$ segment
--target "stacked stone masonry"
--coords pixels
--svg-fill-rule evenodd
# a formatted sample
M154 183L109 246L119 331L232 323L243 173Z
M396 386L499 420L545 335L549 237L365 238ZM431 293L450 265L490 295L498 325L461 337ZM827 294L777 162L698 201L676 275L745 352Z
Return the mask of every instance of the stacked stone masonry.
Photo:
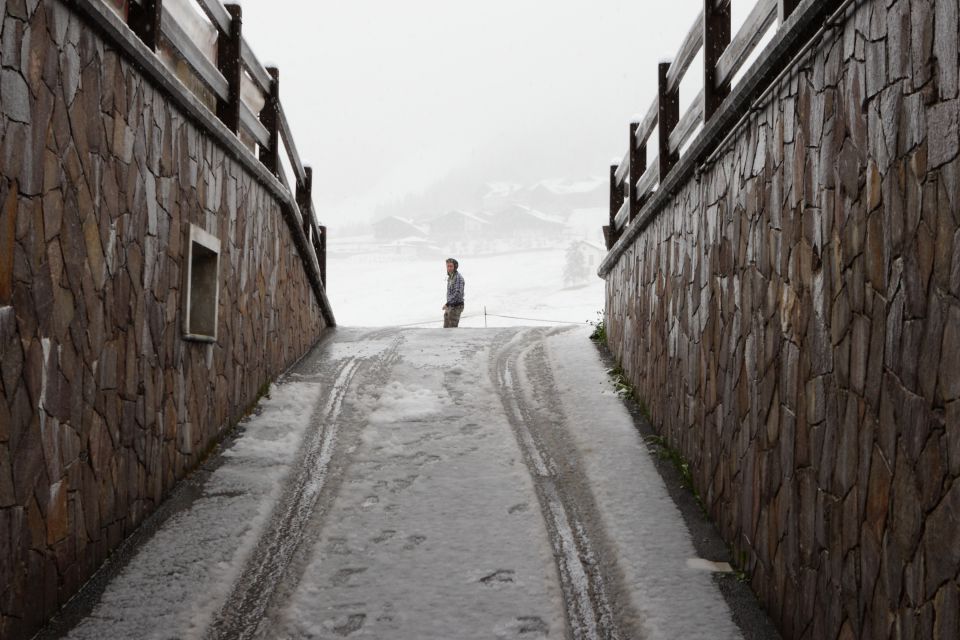
M723 534L743 559L753 586L787 638L959 638L960 628L960 156L957 0L862 0L783 77L697 177L693 176L605 274L609 344L650 408L655 425L691 462L697 489Z
M185 117L109 44L59 0L0 0L2 52L0 99L0 489L0 638L27 637L88 579L108 555L258 397L259 390L306 351L324 330L320 308L277 200L211 138ZM214 344L182 340L184 261L188 224L195 224L221 240L218 341Z

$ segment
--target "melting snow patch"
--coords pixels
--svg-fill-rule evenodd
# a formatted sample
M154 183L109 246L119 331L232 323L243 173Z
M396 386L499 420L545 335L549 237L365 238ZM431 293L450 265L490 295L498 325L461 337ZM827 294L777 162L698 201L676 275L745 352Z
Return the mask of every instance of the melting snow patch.
M722 573L732 573L733 570L730 564L726 562L717 562L711 561L701 558L689 558L686 562L686 566L691 569Z

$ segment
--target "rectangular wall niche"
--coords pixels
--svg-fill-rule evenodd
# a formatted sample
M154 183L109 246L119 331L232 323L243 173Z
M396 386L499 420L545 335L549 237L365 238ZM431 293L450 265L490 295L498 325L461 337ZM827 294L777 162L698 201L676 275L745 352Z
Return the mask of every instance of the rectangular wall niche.
M190 224L186 276L186 307L184 315L184 339L210 342L217 340L220 242L217 238L196 226Z

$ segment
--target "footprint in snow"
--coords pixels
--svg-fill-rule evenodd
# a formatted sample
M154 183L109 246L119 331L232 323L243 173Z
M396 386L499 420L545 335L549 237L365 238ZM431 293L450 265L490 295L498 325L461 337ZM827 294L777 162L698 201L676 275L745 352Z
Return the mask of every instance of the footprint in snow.
M338 571L331 579L332 584L335 586L344 586L353 576L366 572L367 568L346 568Z
M411 550L423 543L427 539L426 536L420 535L412 535L407 538L407 542L402 548L406 550Z
M483 577L479 580L482 584L489 585L500 583L510 583L514 582L515 571L511 570L498 570L495 572Z

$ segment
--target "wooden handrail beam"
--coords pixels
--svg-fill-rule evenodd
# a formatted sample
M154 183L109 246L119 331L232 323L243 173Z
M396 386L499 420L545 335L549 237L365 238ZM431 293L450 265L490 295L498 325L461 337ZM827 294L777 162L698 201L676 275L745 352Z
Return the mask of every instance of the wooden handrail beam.
M629 166L630 150L628 149L623 159L616 167L615 176L618 187L625 179L629 170Z
M636 188L639 197L646 201L654 186L658 183L659 173L659 167L656 159L650 163L650 164L637 183Z
M703 114L704 98L703 91L701 91L671 133L669 139L670 151L679 154L680 149L693 133L697 127L703 120Z
M777 0L759 0L756 4L743 25L719 59L716 65L715 82L718 86L731 82L732 78L743 65L761 40L764 34L777 17Z
M269 71L262 65L253 53L246 39L243 39L241 43L241 59L244 66L249 73L251 78L260 90L265 96L269 94L272 81Z
M637 146L645 145L654 129L658 123L659 111L659 101L656 97L652 102L647 112L639 124L637 131L636 142Z
M214 64L199 48L165 7L161 9L161 32L163 36L170 44L183 58L202 82L210 89L219 100L228 100L230 88L228 81Z
M668 76L668 88L672 90L678 88L688 68L701 48L704 41L704 18L705 12L701 11L698 15L682 44L678 53L671 66ZM713 7L715 0L704 0L705 5Z
M624 202L614 217L614 227L617 232L618 237L624 228L629 224L629 207L627 202Z
M210 20L218 29L221 33L229 33L231 28L232 16L232 11L230 11L229 6L225 7L219 0L197 0L204 12Z
M269 131L263 125L256 114L254 114L246 104L241 102L240 111L240 119L241 125L254 139L256 143L262 147L269 146Z
M289 160L296 177L298 187L305 182L305 169L296 147L282 103L278 103L278 114L280 135L286 148Z

